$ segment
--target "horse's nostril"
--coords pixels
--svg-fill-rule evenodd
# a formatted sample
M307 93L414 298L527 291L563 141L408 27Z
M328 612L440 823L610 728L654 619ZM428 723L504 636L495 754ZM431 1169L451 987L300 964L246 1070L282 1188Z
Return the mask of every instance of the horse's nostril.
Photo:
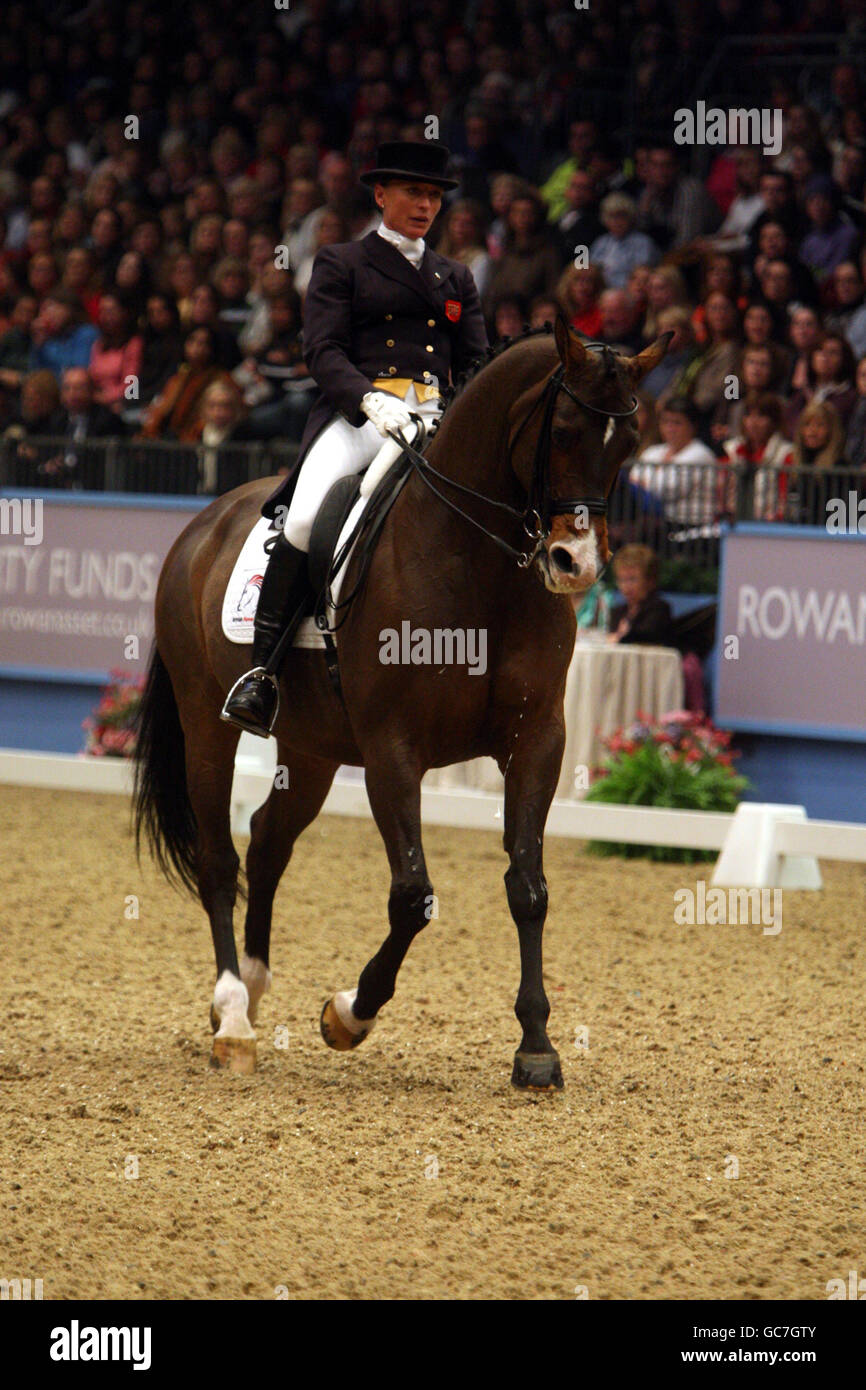
M550 552L552 561L556 567L564 573L570 575L576 575L579 571L579 566L575 564L571 553L565 546L554 546Z

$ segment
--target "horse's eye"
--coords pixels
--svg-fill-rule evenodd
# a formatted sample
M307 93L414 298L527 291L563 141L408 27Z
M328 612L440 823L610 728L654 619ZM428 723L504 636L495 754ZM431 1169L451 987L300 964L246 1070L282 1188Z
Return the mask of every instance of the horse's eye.
M562 449L567 449L570 445L572 441L572 431L564 427L555 426L551 432L551 438L556 447Z

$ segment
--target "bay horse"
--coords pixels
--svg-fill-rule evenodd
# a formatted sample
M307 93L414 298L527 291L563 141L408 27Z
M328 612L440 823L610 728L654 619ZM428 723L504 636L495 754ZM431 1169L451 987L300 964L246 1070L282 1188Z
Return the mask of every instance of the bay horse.
M510 1078L516 1087L545 1091L563 1087L559 1058L546 1032L549 1007L542 980L542 933L549 901L542 856L545 822L559 776L564 746L563 696L575 635L573 596L586 591L609 558L604 508L621 463L636 445L634 387L665 355L670 333L633 358L588 348L560 316L553 330L534 330L488 354L454 389L420 460L437 473L415 467L385 520L366 579L338 634L342 700L328 678L324 652L291 648L282 669L280 710L274 729L282 775L252 818L246 870L245 950L238 962L233 926L239 863L230 832L230 795L239 731L219 718L224 696L244 669L245 651L221 633L221 607L232 567L274 480L253 481L215 500L186 527L164 561L155 602L155 638L140 715L134 809L136 845L145 837L164 873L198 894L211 923L217 975L211 1010L214 1064L243 1072L255 1068L255 1021L260 999L270 984L269 951L274 894L298 836L318 815L340 764L363 766L371 811L383 840L391 870L387 938L360 974L356 991L341 991L325 1004L320 1021L324 1041L341 1051L363 1042L395 988L397 974L413 938L427 923L433 898L421 838L421 780L426 770L492 754L504 775L505 887L519 939L521 978L514 1010L523 1030ZM411 629L486 631L486 672L449 665L392 665L379 659L383 629L398 631L407 619ZM343 589L350 591L357 558L353 555Z

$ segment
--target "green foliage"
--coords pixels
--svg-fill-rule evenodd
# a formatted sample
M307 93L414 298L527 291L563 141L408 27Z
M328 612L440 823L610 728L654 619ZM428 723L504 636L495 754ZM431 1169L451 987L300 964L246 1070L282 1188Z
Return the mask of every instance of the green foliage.
M703 567L685 559L661 559L659 569L659 589L669 592L688 594L710 594L714 596L718 593L718 569L714 567Z
M614 734L606 743L609 753L585 799L599 803L670 808L710 812L733 812L749 784L748 779L736 774L731 763L736 755L729 749L730 735L714 728L709 721L683 710L663 716L658 723L642 720ZM665 846L638 845L594 840L587 846L592 853L607 856L616 855L628 858L645 857L655 861L694 862L715 858L714 852Z

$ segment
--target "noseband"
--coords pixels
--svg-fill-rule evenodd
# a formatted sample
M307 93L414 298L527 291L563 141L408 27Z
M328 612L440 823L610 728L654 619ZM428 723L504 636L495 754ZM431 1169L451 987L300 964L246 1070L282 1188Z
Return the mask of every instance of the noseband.
M615 411L595 406L577 396L564 380L565 366L561 364L551 375L538 399L524 418L508 448L509 463L520 435L539 406L543 404L543 415L536 446L527 508L521 512L507 504L486 496L438 472L400 433L388 431L391 438L401 444L420 477L435 495L460 516L478 529L526 569L532 564L549 536L552 516L584 509L590 515L607 516L607 499L601 495L563 499L550 492L550 464L552 420L558 394L561 389L581 408L609 420L631 418L640 405L636 397L626 411ZM440 492L430 480L430 475L461 492L509 514L522 522L526 534L533 543L532 551L520 552L464 512ZM590 342L585 347L602 349L607 364L612 365L612 352L606 344ZM424 426L420 416L413 416L419 427L423 443Z
M635 414L639 404L635 396L629 410L617 412L595 406L577 396L564 380L564 367L562 363L553 373L536 405L522 423L510 447L511 453L524 427L538 405L543 403L543 417L537 440L529 498L529 509L525 523L534 519L534 530L525 529L536 543L533 559L549 535L552 516L584 510L590 515L607 516L607 499L601 496L557 497L550 490L550 464L552 419L558 393L561 389L581 408L610 420L628 418ZM611 351L604 345L599 344L607 355Z

